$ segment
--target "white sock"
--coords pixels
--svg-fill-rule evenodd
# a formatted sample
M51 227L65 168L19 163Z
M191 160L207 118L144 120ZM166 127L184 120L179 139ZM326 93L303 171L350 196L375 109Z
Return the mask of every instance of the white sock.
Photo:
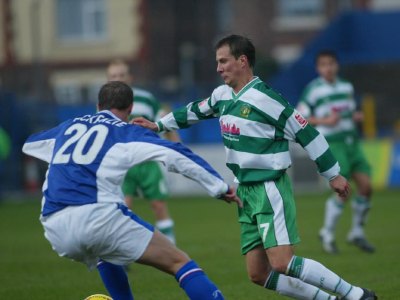
M356 237L364 237L364 230L363 228L366 221L367 215L370 208L370 203L367 198L359 195L352 202L352 228L349 234L349 238Z
M155 224L156 228L162 233L163 233L174 245L176 242L174 231L174 223L172 219L165 219L163 220L157 221Z
M320 263L316 261L309 259L293 256L290 262L288 267L287 274L292 277L298 278L305 282L333 293L339 294L340 296L344 297L349 300L356 300L360 299L363 294L363 290L360 288L352 285L344 280L336 274L324 266Z
M334 196L332 196L326 201L325 210L325 215L323 231L327 234L328 234L332 235L332 239L334 239L334 235L336 227L337 224L340 216L342 215L343 211L344 204L338 199Z
M301 299L308 300L306 299L323 300L331 300L335 299L335 297L316 287L300 280L301 279L291 277L272 271L269 276L264 286L264 287L268 289L277 291L281 295L297 299Z

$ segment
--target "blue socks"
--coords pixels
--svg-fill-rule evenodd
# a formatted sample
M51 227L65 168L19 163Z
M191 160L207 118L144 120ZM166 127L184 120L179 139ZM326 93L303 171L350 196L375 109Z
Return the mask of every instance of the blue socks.
M111 297L115 300L134 300L133 295L131 291L127 275L123 267L116 265L103 261L98 261L97 268L99 272L103 282Z
M180 287L184 290L191 300L223 300L224 298L221 292L215 285L198 266L194 261L189 261L176 273L175 278L179 283Z
M197 265L194 261L189 261L176 273L175 277L181 287L186 293L191 300L223 300L224 298L220 290L216 286ZM99 272L104 284L110 295L115 300L134 300L130 287L127 275L123 267L109 263L104 261L100 261L97 266Z

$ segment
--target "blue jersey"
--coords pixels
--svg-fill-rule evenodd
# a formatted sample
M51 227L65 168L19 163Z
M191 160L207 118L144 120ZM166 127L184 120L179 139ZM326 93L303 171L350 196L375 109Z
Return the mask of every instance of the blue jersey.
M31 135L23 145L23 152L49 163L46 179L43 185L42 215L46 216L69 206L83 205L97 202L124 203L124 198L121 188L123 180L128 169L137 164L150 160L160 161L166 165L168 171L176 172L199 182L208 192L212 196L216 197L227 192L228 186L221 177L208 163L181 144L163 140L150 130L123 122L110 111L102 111L96 114L84 116L69 120L52 129Z

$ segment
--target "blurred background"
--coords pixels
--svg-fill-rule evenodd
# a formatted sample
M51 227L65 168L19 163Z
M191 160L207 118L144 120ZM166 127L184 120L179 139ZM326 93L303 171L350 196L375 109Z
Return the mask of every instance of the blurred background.
M21 147L29 134L55 125L69 118L94 112L99 88L106 81L105 70L110 60L120 57L128 62L134 74L135 85L149 90L166 106L174 108L196 99L209 96L214 88L222 83L216 71L214 43L225 35L233 33L245 35L252 40L257 50L256 74L287 98L292 105L296 105L303 87L315 76L314 57L319 50L329 48L337 52L341 66L340 75L354 83L359 107L365 113L365 121L360 130L364 140L364 149L374 169L373 180L375 188L400 187L400 88L400 3L396 0L140 0L0 0L0 127L0 147L1 189L3 194L39 192L46 166L21 154ZM183 142L202 155L224 175L231 178L224 164L224 153L217 120L202 123L180 133ZM304 151L293 145L292 150L294 165L290 172L297 190L309 190L309 186L324 188L311 161L305 158ZM170 181L173 193L203 192L201 188L171 176Z

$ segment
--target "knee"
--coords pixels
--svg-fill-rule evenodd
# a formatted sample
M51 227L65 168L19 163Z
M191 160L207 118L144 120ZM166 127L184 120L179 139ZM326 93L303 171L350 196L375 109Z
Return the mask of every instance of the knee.
M125 203L128 208L132 209L133 197L132 197L128 195L126 195L125 198Z
M253 272L249 272L248 275L250 281L255 284L262 286L264 286L265 283L268 277L268 274L264 273Z
M164 202L157 200L153 200L151 201L150 202L151 206L154 210L158 210L163 208L164 204L163 206Z
M372 195L373 190L371 185L369 182L360 186L359 190L359 194L367 198L369 200Z
M191 258L184 252L180 250L174 255L173 260L174 261L170 264L168 272L172 274L176 274L180 269L190 261L191 261Z
M151 206L153 210L153 211L158 212L164 212L167 208L166 203L163 201L158 200L154 200L152 201L151 202Z
M365 198L370 198L372 194L372 187L370 177L369 177L365 175L361 176L360 175L354 177L357 187L358 193L362 196L367 197Z
M174 263L177 264L185 264L191 260L191 258L183 251L179 249L176 250L179 250L175 253L174 258Z
M294 254L292 246L280 246L268 249L268 257L270 266L274 271L278 273L285 274L287 270L288 266L292 259Z
M272 263L271 262L271 266L273 270L279 273L284 274L286 273L288 267L288 263L285 261L276 261Z

